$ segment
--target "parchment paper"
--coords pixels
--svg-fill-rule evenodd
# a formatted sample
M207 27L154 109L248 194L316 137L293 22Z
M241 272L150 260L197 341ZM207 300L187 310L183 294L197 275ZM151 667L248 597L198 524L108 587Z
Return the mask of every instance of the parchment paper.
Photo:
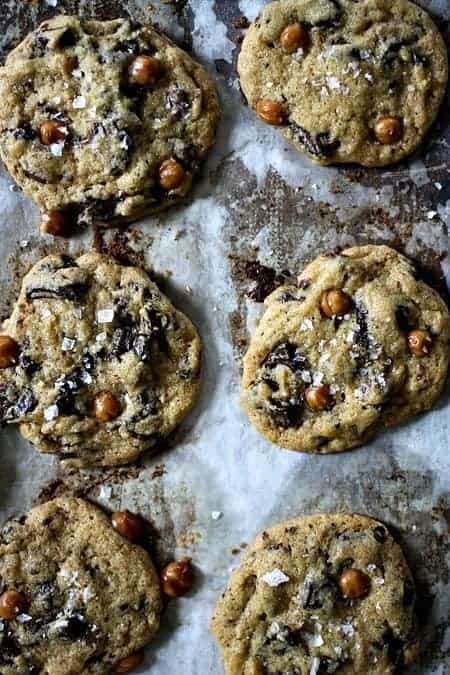
M197 584L190 595L170 604L159 637L148 650L147 666L140 671L154 675L223 673L221 660L207 627L213 606L247 542L264 527L291 516L318 511L351 510L377 517L395 529L405 550L420 589L419 619L426 653L414 673L442 675L450 674L449 581L450 472L449 391L431 413L384 433L364 448L335 456L309 456L283 451L264 440L250 425L238 404L241 357L262 306L260 301L286 269L296 274L307 260L328 249L346 245L385 242L421 261L435 286L445 295L449 280L449 107L447 103L426 145L415 157L390 171L349 168L316 168L289 147L275 130L259 123L242 101L234 69L244 14L251 21L265 2L261 0L193 0L166 4L119 0L0 0L0 43L3 54L43 18L61 11L96 17L130 16L156 20L200 59L217 79L224 112L217 145L189 204L124 230L86 235L68 243L38 236L38 209L19 192L3 169L0 173L0 314L6 317L23 275L31 263L53 249L77 252L93 245L156 270L163 289L197 324L205 345L202 397L194 412L167 446L135 467L123 470L64 472L53 459L39 455L11 428L0 432L0 521L23 512L41 499L71 488L109 508L129 508L149 518L155 529L155 555L160 565L175 556L191 555L197 569ZM434 11L444 31L450 18L450 3L430 0L421 4Z

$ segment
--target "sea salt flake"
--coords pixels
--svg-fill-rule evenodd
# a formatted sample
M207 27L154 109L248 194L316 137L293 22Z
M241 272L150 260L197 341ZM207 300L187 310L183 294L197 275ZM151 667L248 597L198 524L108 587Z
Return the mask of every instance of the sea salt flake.
M96 339L97 342L102 342L106 341L107 337L107 333L106 332L102 332L102 333L97 334Z
M374 584L377 586L382 586L386 583L385 582L384 578L380 577L375 577L373 580Z
M320 659L317 657L313 657L311 664L310 672L309 675L316 675L319 673L320 663Z
M222 517L223 513L220 511L213 511L212 510L211 515L212 520L216 521L220 519Z
M57 417L59 416L59 409L57 405L53 404L45 409L44 412L44 417L46 421L51 421Z
M72 76L77 79L81 79L83 77L83 73L81 69L79 68L77 68L72 71Z
M58 0L45 0L46 4L51 7L56 7L58 3Z
M334 76L331 76L326 78L326 82L329 89L339 91L341 88L341 84L338 78Z
M26 623L30 621L32 621L32 616L29 615L25 613L20 613L22 614L17 615L16 620L20 623Z
M106 323L110 323L113 321L114 317L114 309L112 308L104 308L106 309L99 310L97 313L97 322L101 324Z
M86 108L86 101L85 96L81 95L76 97L73 101L73 108L76 109L82 109Z
M341 632L346 636L349 637L353 636L355 631L353 625L350 623L342 623L340 627Z
M439 182L435 182L434 185L435 186L437 190L441 190L443 189L443 185Z
M66 352L68 351L72 351L74 348L76 344L76 340L68 337L64 337L61 344L61 349Z
M65 141L62 141L58 143L54 143L50 144L50 149L51 153L55 156L62 156L64 151Z
M438 212L436 211L431 210L427 212L427 217L429 220L433 220L438 214Z
M276 568L275 569L267 573L260 578L268 585L272 587L276 587L289 581L289 577L283 573L280 569Z
M311 319L308 318L303 320L301 325L300 328L301 331L305 331L312 330L314 326L314 325Z

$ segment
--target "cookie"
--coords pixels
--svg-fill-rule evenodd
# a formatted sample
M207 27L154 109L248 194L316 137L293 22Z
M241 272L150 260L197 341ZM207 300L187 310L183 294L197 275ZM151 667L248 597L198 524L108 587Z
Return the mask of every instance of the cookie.
M81 20L73 16L59 16L45 22L10 53L0 73L0 153L9 171L26 193L36 201L44 212L63 219L67 228L75 223L129 221L165 208L181 200L189 191L203 159L213 144L219 113L215 86L203 67L152 27L139 25L123 19L105 22ZM44 229L55 230L55 223L44 223Z
M321 164L356 162L365 166L382 166L399 161L417 148L436 117L444 96L448 77L447 51L442 37L429 15L417 5L405 0L281 0L268 4L246 35L239 58L238 67L242 89L250 105L264 122L278 126L286 138L314 161Z
M394 425L430 408L435 402L444 386L449 362L450 318L447 307L439 295L420 280L412 263L389 247L369 245L321 256L307 266L295 283L278 289L265 300L267 308L253 336L244 361L243 384L243 402L253 423L265 437L283 447L300 451L323 453L336 452L355 447L370 439L381 425Z
M148 644L158 629L162 604L158 577L149 556L141 547L132 544L113 529L108 518L97 508L81 499L63 497L35 508L26 516L5 526L0 532L0 672L4 675L18 675L48 673L53 675L80 674L105 675L113 671L116 665Z
M131 462L177 426L194 405L200 387L201 343L195 328L187 317L175 309L142 269L119 265L109 257L89 252L76 260L66 256L52 255L38 262L24 278L20 295L11 316L4 324L0 338L0 422L19 423L22 434L42 452L55 454L77 465L113 465Z
M383 524L366 517L342 513L316 515L299 518L277 525L262 533L251 546L239 566L233 573L227 589L218 603L212 623L212 630L223 651L226 675L324 675L334 673L353 675L386 675L399 672L400 667L414 660L418 647L415 631L414 606L415 593L413 581L401 550Z

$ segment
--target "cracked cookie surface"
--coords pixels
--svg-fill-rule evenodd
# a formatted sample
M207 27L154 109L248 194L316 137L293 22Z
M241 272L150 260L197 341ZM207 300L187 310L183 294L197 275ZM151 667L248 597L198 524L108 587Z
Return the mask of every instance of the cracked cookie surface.
M142 269L119 265L109 257L95 253L88 253L75 260L66 256L50 256L38 262L24 278L21 293L10 318L6 320L1 331L15 347L8 360L1 361L5 346L0 342L0 422L19 423L23 435L42 452L55 454L78 465L113 465L131 462L177 426L194 405L200 386L201 344L196 330L188 318L175 309Z
M385 675L397 673L402 666L414 660L418 647L415 632L414 605L414 584L400 547L395 543L385 526L367 517L348 514L323 514L294 519L267 529L250 546L239 566L233 573L227 589L218 603L212 622L212 630L223 651L226 675L277 675L284 673L303 675L324 675L334 673L345 675Z
M293 450L321 453L336 452L355 447L370 439L380 427L394 425L430 408L435 402L444 386L449 362L450 318L447 307L438 294L419 279L412 263L388 246L369 246L350 248L339 254L322 255L305 268L294 285L281 287L266 299L267 309L256 329L244 360L242 400L252 422L261 433L276 444Z
M107 516L97 508L81 499L62 497L35 508L24 517L5 525L0 531L0 596L16 591L22 597L20 612L8 620L0 620L0 670L3 675L22 675L26 673L77 674L105 675L113 671L115 664L148 644L158 629L162 605L159 580L149 555L140 547L132 544L114 530Z
M281 0L268 4L245 37L239 59L238 67L242 89L251 107L257 110L263 120L278 126L287 139L314 161L322 164L356 162L366 166L381 166L396 162L410 154L418 147L436 116L443 99L448 77L447 51L442 36L428 14L421 8L406 0L302 0Z
M213 144L219 111L215 86L203 67L156 30L121 19L107 22L83 21L73 16L60 16L45 22L10 53L0 73L0 91L2 102L0 113L0 153L9 171L24 190L46 212L58 211L66 215L69 221L78 223L128 221L165 208L185 197L206 154ZM170 182L160 178L161 165L168 160L175 160L180 168Z

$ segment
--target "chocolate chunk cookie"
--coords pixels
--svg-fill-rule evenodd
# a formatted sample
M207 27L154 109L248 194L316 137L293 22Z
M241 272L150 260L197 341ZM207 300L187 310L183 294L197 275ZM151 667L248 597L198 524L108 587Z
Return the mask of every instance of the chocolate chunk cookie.
M95 464L112 465L130 462L177 426L193 406L199 391L201 344L197 332L187 317L175 309L143 270L120 265L106 256L89 253L75 260L65 256L50 256L37 263L24 278L20 296L0 335L0 421L4 423L19 422L22 433L43 453L54 453L79 465Z
M447 51L442 37L428 14L418 6L405 0L280 0L267 5L261 15L250 28L243 43L238 66L243 91L249 103L266 123L278 126L289 141L319 164L356 162L365 166L382 166L398 161L411 153L418 147L436 116L444 96L448 75Z
M115 667L150 642L158 628L162 604L158 577L148 554L140 547L132 544L113 529L108 518L97 508L81 499L60 498L33 509L27 516L5 526L0 532L0 672L4 675L18 675L48 673L53 675L82 674L103 675L115 671Z
M167 207L179 201L186 195L204 157L213 144L219 111L215 86L203 68L168 39L149 26L139 26L127 20L100 21L84 21L72 16L59 16L44 23L11 52L0 72L0 153L9 171L27 194L37 201L44 212L43 229L54 234L62 234L74 223L129 221Z
M406 258L386 246L365 246L348 249L339 254L322 255L309 265L298 278L296 285L281 287L266 299L267 309L256 330L244 360L243 401L251 420L262 434L279 446L300 451L322 453L337 452L360 445L372 437L380 426L397 424L431 407L441 392L446 378L449 360L450 318L448 310L440 296L417 277L416 269Z
M347 514L323 514L294 519L271 528L257 538L232 576L228 588L218 603L212 623L212 629L223 651L226 675L324 675L334 673L353 675L385 675L397 673L401 667L413 661L418 651L415 633L414 606L414 584L400 547L394 541L385 526L367 517Z

